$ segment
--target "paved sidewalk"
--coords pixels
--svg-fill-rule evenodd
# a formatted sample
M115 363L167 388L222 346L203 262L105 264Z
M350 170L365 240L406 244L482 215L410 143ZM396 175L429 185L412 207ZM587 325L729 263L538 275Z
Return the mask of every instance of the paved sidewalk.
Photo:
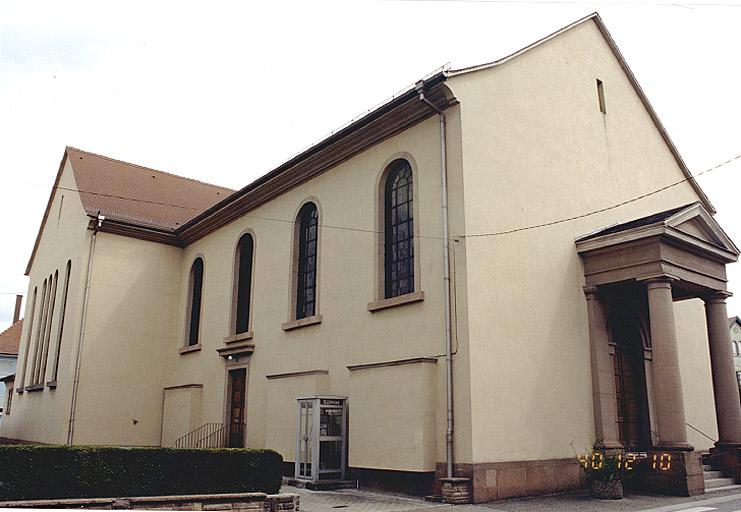
M284 485L280 491L300 494L300 509L304 512L437 512L525 512L586 512L597 511L636 512L640 511L667 512L685 510L716 510L708 505L717 502L741 501L741 492L731 491L708 494L695 497L678 497L635 495L628 495L622 500L612 501L591 499L587 491L580 491L555 495L530 498L522 498L484 504L456 506L427 502L421 499L352 489L332 491L312 491Z

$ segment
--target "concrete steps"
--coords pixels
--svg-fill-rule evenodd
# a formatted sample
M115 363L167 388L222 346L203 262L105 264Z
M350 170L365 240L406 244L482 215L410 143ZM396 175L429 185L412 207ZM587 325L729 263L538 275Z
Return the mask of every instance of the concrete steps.
M703 464L703 472L705 484L705 493L711 493L732 490L741 490L741 485L735 484L733 479L731 478L724 477L723 472L719 470L715 470L710 464ZM705 462L706 457L703 457L703 462Z

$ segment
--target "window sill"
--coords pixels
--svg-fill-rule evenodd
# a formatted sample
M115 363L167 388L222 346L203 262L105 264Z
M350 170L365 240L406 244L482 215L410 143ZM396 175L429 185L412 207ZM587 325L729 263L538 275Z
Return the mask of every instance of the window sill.
M423 291L418 291L394 297L382 299L368 303L367 308L369 312L373 312L385 309L404 305L423 301L425 296Z
M253 331L249 331L247 332L241 333L225 337L222 341L226 344L234 343L238 342L252 339L254 335Z
M292 320L282 324L282 330L287 331L311 325L320 324L322 321L322 315L315 315L297 320Z
M57 382L58 381L55 380L47 382L46 386L52 389L55 389L57 386Z
M37 385L30 386L25 388L25 391L28 392L32 392L41 391L43 390L45 386L42 384L35 384Z
M182 347L178 349L178 353L182 355L183 354L199 351L202 349L202 344L198 343L198 344L186 346Z

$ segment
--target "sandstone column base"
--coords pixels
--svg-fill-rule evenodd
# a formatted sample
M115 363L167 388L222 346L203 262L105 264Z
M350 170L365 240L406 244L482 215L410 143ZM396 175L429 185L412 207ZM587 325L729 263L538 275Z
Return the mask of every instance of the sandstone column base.
M741 444L737 443L717 443L715 447L710 449L710 457L713 465L721 469L725 476L733 478L736 484L741 482Z
M705 493L702 463L700 452L674 451L649 451L648 456L648 466L645 481L646 490L656 493L679 496L693 496Z

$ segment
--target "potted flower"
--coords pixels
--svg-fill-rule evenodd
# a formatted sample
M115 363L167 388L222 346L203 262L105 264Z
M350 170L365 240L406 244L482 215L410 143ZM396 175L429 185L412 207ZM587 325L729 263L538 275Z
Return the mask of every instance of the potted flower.
M608 455L602 452L597 451L586 457L579 457L580 464L585 473L591 489L591 496L595 498L604 499L612 499L614 500L623 498L623 480L626 475L626 465L623 460L622 454Z

